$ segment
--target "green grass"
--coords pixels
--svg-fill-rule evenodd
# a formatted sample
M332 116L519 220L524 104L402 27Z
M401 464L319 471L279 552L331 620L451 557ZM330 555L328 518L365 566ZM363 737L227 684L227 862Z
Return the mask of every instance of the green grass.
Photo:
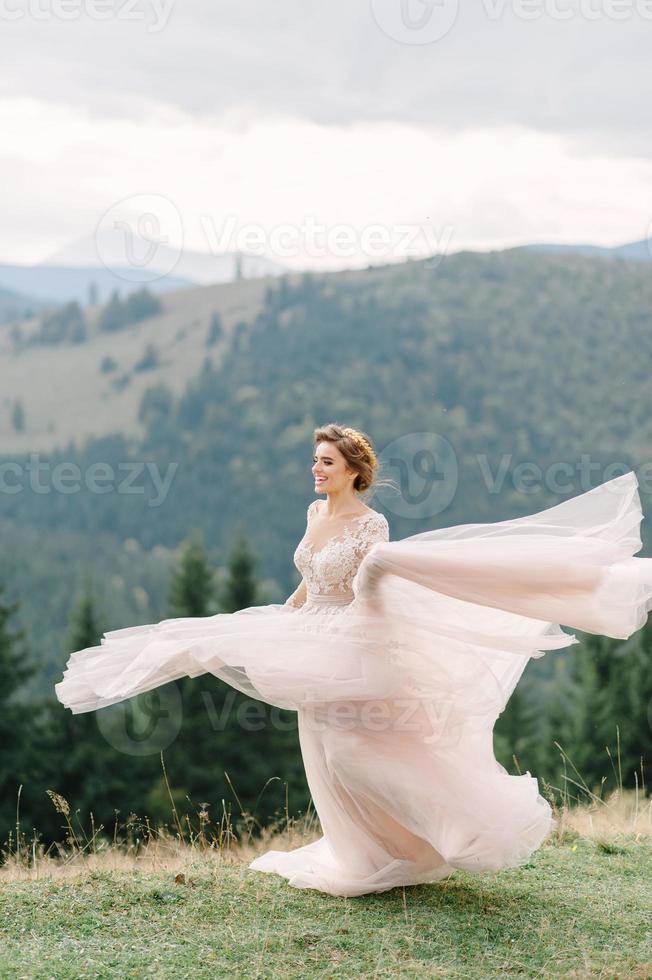
M446 977L551 977L652 978L652 950L650 946L650 882L652 878L652 843L649 837L631 834L607 844L570 831L543 846L525 867L475 877L459 872L442 882L349 899L291 888L281 877L248 870L245 859L208 860L194 853L190 859L158 871L124 868L80 871L71 877L53 875L36 880L0 878L0 977L130 977Z

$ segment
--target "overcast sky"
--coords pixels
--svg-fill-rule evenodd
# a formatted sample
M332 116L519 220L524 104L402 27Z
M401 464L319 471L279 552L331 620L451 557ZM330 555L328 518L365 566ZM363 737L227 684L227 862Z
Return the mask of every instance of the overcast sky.
M126 220L170 244L205 251L239 248L265 254L291 267L333 268L469 247L487 249L535 241L618 243L649 237L652 214L652 0L332 0L318 5L298 0L0 0L0 178L5 195L0 233L0 263L34 263L56 255L71 242Z

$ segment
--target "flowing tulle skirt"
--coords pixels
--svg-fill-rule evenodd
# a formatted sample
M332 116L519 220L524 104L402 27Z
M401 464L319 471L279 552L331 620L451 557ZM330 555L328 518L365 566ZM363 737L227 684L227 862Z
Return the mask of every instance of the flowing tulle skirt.
M270 851L251 862L251 869L279 873L297 888L316 888L334 895L354 896L406 884L434 882L460 868L475 873L523 864L540 845L554 825L551 809L530 773L513 777L493 757L493 727L530 659L579 642L560 625L624 639L643 626L652 605L652 559L632 557L640 548L641 507L636 476L632 471L544 511L509 521L442 528L371 547L353 582L353 601L311 596L302 608L273 604L210 617L174 619L105 633L100 646L73 653L55 693L74 713L98 709L182 677L211 672L247 695L298 712L299 736L307 780L323 832L321 839L289 852Z

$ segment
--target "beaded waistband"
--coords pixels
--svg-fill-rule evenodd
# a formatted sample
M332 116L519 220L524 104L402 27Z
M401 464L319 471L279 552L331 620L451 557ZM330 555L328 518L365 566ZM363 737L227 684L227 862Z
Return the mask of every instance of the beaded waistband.
M354 597L352 593L345 595L333 595L313 593L307 590L306 600L318 604L350 604Z

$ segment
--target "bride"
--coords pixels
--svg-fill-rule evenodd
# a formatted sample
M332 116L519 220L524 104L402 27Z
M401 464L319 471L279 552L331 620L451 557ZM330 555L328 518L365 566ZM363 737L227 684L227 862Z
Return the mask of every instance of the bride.
M248 867L285 876L290 885L347 897L383 891L396 886L436 881L460 869L475 873L517 866L529 860L556 822L531 773L513 776L493 757L493 727L530 659L580 642L558 624L624 640L644 624L652 604L652 559L632 557L640 548L641 504L633 471L539 513L501 522L439 528L391 542L386 517L365 505L358 495L373 488L378 465L370 438L363 432L330 424L315 430L313 471L317 498L308 506L306 531L293 556L302 582L285 603L255 606L229 614L175 619L105 632L100 645L71 654L56 697L74 713L97 710L179 678L210 672L251 697L297 712L299 740L308 784L324 836L290 852L271 850L255 859Z

